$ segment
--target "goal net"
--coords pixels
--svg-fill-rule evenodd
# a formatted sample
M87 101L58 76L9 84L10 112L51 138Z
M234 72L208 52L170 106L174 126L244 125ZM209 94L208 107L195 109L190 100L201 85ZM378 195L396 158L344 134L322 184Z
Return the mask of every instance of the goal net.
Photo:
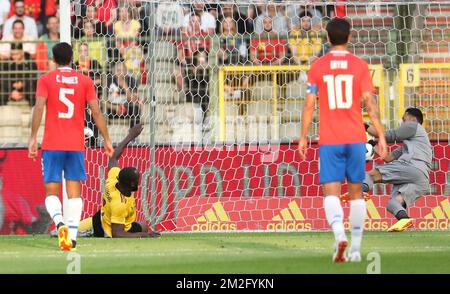
M142 174L141 187L137 193L138 221L147 220L156 230L167 231L322 230L328 228L322 207L322 192L318 183L317 120L315 115L310 137L311 144L305 161L301 161L297 152L302 107L306 94L306 74L311 63L329 50L324 31L327 21L333 16L346 17L352 23L352 38L349 50L369 63L383 123L387 129L398 126L406 106L419 106L427 116L425 126L434 143L434 168L430 176L430 192L409 209L418 229L449 229L450 210L448 182L450 79L450 2L446 1L273 1L153 1L73 0L72 38L77 69L90 75L96 81L97 91L113 142L119 143L133 124L142 123L145 131L124 151L120 166L136 166ZM89 180L82 186L85 205L84 216L92 216L100 207L107 159L101 148L102 142L88 112L87 124L95 133L86 152ZM390 194L390 186L378 185L367 205L368 210L367 229L378 230L385 229L395 221L386 211L385 206ZM382 163L377 159L367 164L367 169Z

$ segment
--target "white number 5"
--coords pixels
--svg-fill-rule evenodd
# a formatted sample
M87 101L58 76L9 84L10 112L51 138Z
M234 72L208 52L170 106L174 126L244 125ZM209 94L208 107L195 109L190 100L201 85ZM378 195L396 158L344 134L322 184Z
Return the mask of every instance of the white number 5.
M73 117L74 111L74 103L67 98L66 96L67 94L72 95L74 94L74 89L60 88L59 95L59 99L63 104L67 106L67 112L58 112L58 118L60 118L69 119Z
M335 108L342 109L349 109L352 105L352 101L353 75L346 75L342 74L335 77L332 75L327 75L323 76L323 79L327 84L329 107L332 110L337 109ZM344 103L343 90L345 90L345 101Z

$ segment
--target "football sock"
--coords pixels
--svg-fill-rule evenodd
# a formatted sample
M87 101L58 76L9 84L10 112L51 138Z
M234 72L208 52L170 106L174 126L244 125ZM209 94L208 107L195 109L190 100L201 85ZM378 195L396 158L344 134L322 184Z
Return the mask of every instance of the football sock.
M387 210L392 214L398 219L399 219L397 216L398 214L401 218L407 218L408 217L405 209L399 201L395 199L390 199L387 203ZM404 212L399 214L399 212L402 212L402 211ZM405 216L406 214L406 217Z
M394 216L398 219L396 220L407 219L410 217L407 214L405 210L402 210L398 212L398 213Z
M72 199L68 199L67 214L66 213L67 218L67 222L69 229L69 236L71 240L76 240L78 231L78 227L80 223L81 216L83 203L81 198L70 198Z
M343 210L340 201L339 197L335 196L326 196L323 203L328 223L331 226L337 242L344 240L346 240L345 232L343 222Z
M59 197L58 197L54 195L50 195L45 198L45 204L47 211L57 227L59 224L64 222L62 214L62 205L60 201Z
M364 199L358 199L356 200L350 200L350 209L349 220L351 228L351 243L350 252L359 252L360 250L362 238L364 227L364 223L366 216L366 204Z
M363 185L362 183L362 188L363 192L370 192L368 191L372 190L373 186L374 183L372 177L368 174L370 173L365 173L365 179Z

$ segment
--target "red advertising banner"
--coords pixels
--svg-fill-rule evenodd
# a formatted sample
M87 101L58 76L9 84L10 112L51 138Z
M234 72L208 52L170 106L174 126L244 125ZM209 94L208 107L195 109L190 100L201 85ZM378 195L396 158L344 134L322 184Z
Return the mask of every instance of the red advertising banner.
M138 217L140 221L146 219L160 230L203 230L213 224L203 225L197 219L202 217L205 212L213 208L213 204L219 201L237 230L277 230L281 229L290 230L293 225L297 229L326 229L325 219L322 213L322 195L318 181L318 157L317 146L313 145L308 151L307 160L301 162L295 144L259 146L248 145L234 146L176 148L168 147L157 147L155 151L155 164L150 166L150 148L126 148L120 166L136 166L142 174L140 189L136 194ZM42 231L49 222L44 205L44 191L40 158L35 161L29 160L26 149L0 149L0 234L13 234L34 233ZM450 144L441 142L433 143L434 151L433 169L430 175L431 194L424 197L409 209L411 215L427 221L417 224L417 228L429 229L438 228L446 229L443 223L450 218L450 210L447 204L450 193L449 172ZM86 154L86 167L88 179L83 186L84 212L83 217L91 216L100 208L102 191L108 158L99 150L87 149ZM386 215L385 206L390 190L388 185L380 185L374 189L373 205L380 216L372 229L382 229L391 224L392 219ZM283 226L272 219L283 211L287 215L297 211L295 204L305 220ZM367 169L373 168L369 163Z
M270 231L300 231L325 230L329 229L322 206L323 197L283 197L239 198L235 197L223 198L212 197L206 198L194 197L180 200L178 206L177 231L192 231L196 232L213 231L243 231L247 230ZM410 209L409 214L415 221L415 228L423 230L430 229L438 229L445 230L450 229L450 196L429 196L418 201L415 206ZM367 210L367 219L365 223L365 230L386 230L397 220L386 211L386 204L390 198L389 196L374 196L366 202ZM349 204L343 204L344 213L348 218L349 212ZM346 218L344 224L347 229L351 226ZM432 206L425 208L425 202Z

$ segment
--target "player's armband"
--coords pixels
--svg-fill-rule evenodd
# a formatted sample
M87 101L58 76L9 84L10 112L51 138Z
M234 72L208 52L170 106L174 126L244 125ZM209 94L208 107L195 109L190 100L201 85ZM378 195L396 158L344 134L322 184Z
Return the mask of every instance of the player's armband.
M318 89L317 85L313 84L307 83L307 94L313 94L317 95L318 91Z

